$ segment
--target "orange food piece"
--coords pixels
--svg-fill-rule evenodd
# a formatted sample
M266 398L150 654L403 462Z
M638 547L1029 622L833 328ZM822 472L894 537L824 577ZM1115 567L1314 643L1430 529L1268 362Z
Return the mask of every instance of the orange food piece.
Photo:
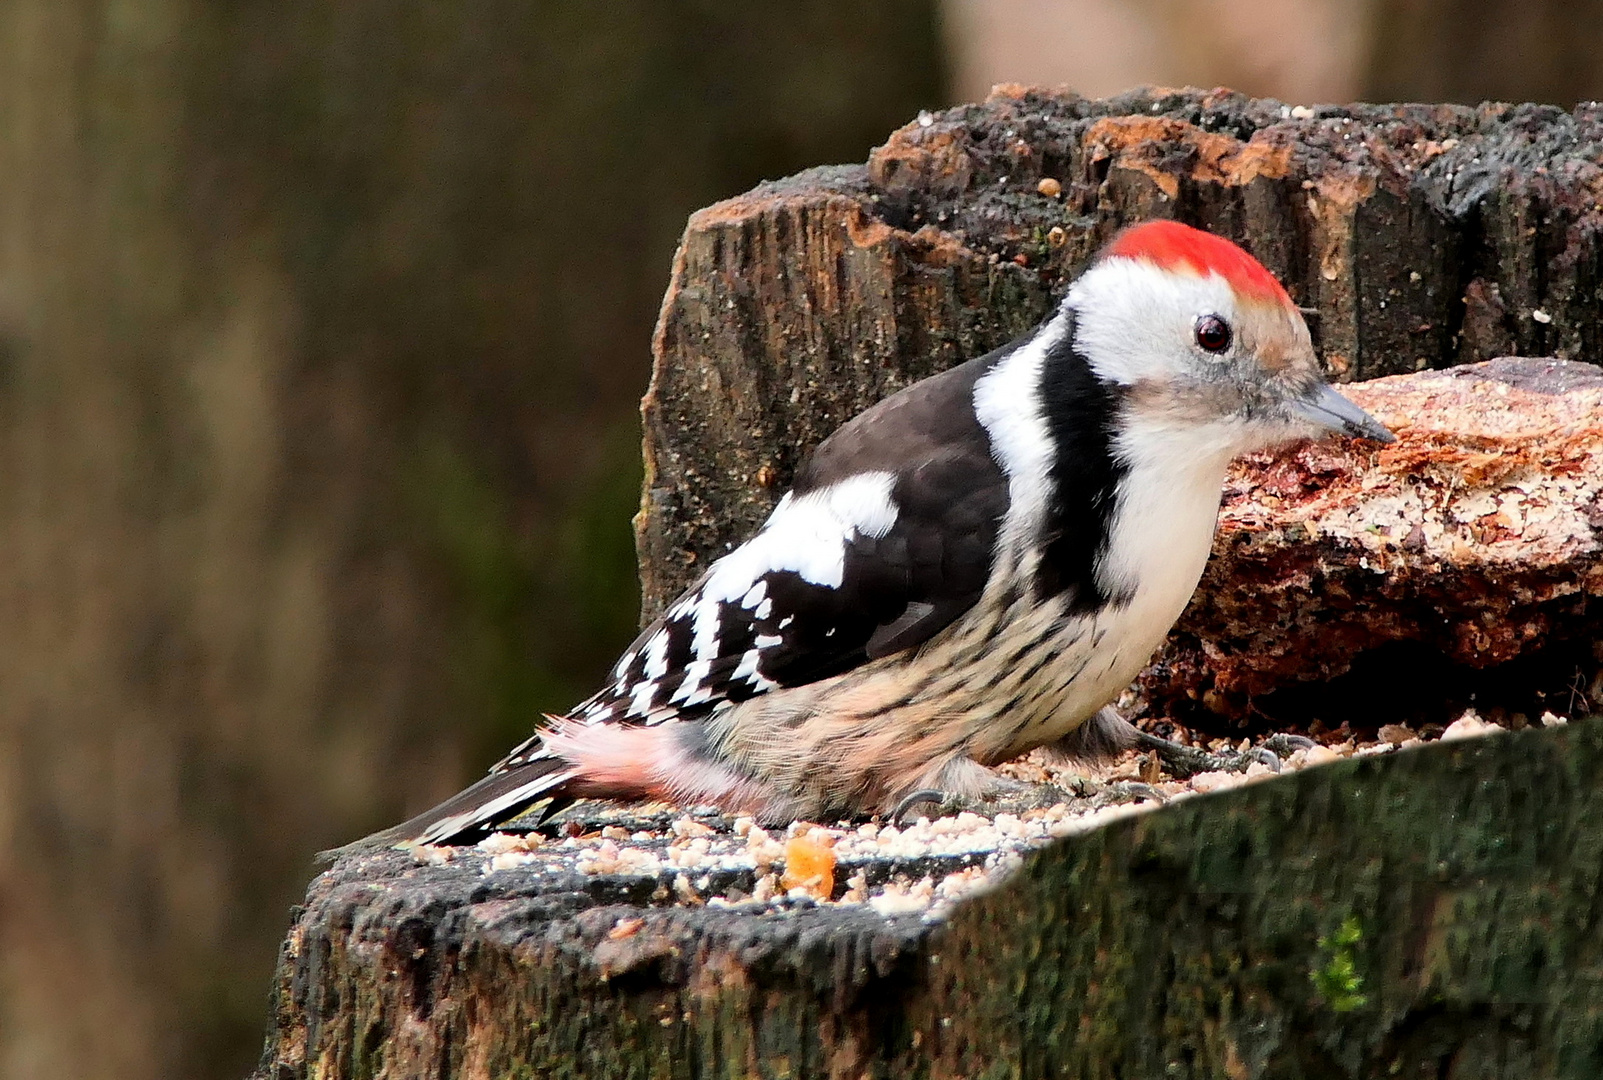
M814 830L788 839L785 848L786 865L781 881L783 889L803 888L816 899L828 899L833 895L836 858L832 844Z

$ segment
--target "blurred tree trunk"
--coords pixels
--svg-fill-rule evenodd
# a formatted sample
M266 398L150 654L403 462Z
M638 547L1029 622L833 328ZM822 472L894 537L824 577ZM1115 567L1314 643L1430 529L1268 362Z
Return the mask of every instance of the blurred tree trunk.
M525 728L534 709L565 707L634 625L629 514L637 498L634 402L645 381L649 333L674 242L689 209L816 160L860 159L880 134L941 95L932 15L927 0L873 0L840 14L829 4L712 6L634 2L582 8L497 0L473 5L169 0L14 0L0 9L0 659L0 1076L215 1077L243 1073L256 1053L272 951L316 849L348 840L445 794Z
M1585 0L1374 0L1370 16L1368 62L1360 80L1366 101L1406 100L1475 103L1485 100L1544 102L1572 106L1579 101L1603 99L1603 1Z

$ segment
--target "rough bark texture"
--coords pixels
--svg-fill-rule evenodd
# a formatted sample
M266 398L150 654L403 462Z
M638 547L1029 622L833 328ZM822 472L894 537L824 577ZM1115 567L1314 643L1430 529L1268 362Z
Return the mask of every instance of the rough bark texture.
M1541 667L1556 667L1561 686L1577 659L1588 665L1603 613L1603 391L1603 371L1587 363L1509 358L1444 371L1392 377L1349 388L1347 393L1399 433L1398 443L1380 448L1354 442L1311 444L1238 462L1227 485L1219 535L1202 583L1160 659L1148 668L1139 683L1152 713L1193 718L1192 701L1216 715L1244 721L1256 711L1315 710L1334 727L1355 704L1321 684L1360 668L1371 711L1416 706L1374 683L1383 670L1399 671L1445 708L1464 694L1442 675L1448 669L1496 669L1501 682L1542 681ZM1567 712L1574 703L1560 696L1550 706Z
M1603 319L1599 303L1603 114L1597 107L1403 105L1297 108L1225 92L1140 92L1103 102L1009 88L984 104L921 117L898 132L862 166L812 171L699 212L685 233L655 339L653 383L644 405L648 477L638 531L646 614L656 612L729 544L751 532L784 490L801 455L843 420L893 389L1002 343L1045 313L1055 292L1120 225L1149 216L1176 216L1239 239L1281 277L1297 302L1317 309L1312 326L1333 374L1348 381L1517 354L1595 360ZM1041 180L1056 181L1060 194L1042 193Z
M345 860L316 881L284 948L274 991L274 1025L258 1079L450 1076L457 1077L1118 1077L1319 1078L1388 1076L1468 1078L1594 1077L1603 1072L1603 934L1598 907L1603 724L1593 721L1330 765L1130 819L1043 850L999 890L955 910L948 924L877 915L860 905L764 914L658 906L604 878L553 877L536 867L482 875L478 860L423 868L399 853ZM644 920L628 937L613 929L632 917Z

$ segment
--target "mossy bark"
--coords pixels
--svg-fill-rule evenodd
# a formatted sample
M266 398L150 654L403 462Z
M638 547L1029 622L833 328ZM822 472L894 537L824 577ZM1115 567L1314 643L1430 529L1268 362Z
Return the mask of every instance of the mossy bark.
M1594 824L1603 813L1603 723L1592 721L1344 762L1162 809L1044 849L1000 889L956 910L944 925L847 905L773 914L623 903L608 879L553 878L538 867L481 874L478 858L427 868L398 853L344 860L315 883L282 954L274 998L274 1026L258 1078L457 1077L1070 1077L1323 1078L1384 1076L1478 1078L1594 1077L1603 1072L1603 834ZM645 920L630 937L612 932L627 917Z

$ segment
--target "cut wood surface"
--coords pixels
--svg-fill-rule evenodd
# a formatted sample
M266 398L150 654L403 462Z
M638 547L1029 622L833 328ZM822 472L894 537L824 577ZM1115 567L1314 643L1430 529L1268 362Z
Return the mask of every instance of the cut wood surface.
M676 905L664 881L570 870L551 850L503 870L477 851L439 866L396 852L346 858L314 882L284 948L274 990L273 1025L258 1080L432 1077L695 1078L1139 1077L1252 1078L1422 1077L1592 1080L1603 1073L1603 926L1597 902L1603 858L1603 722L1449 742L1325 766L1129 818L1045 848L996 891L951 909L945 920L883 913L865 904L716 907Z

